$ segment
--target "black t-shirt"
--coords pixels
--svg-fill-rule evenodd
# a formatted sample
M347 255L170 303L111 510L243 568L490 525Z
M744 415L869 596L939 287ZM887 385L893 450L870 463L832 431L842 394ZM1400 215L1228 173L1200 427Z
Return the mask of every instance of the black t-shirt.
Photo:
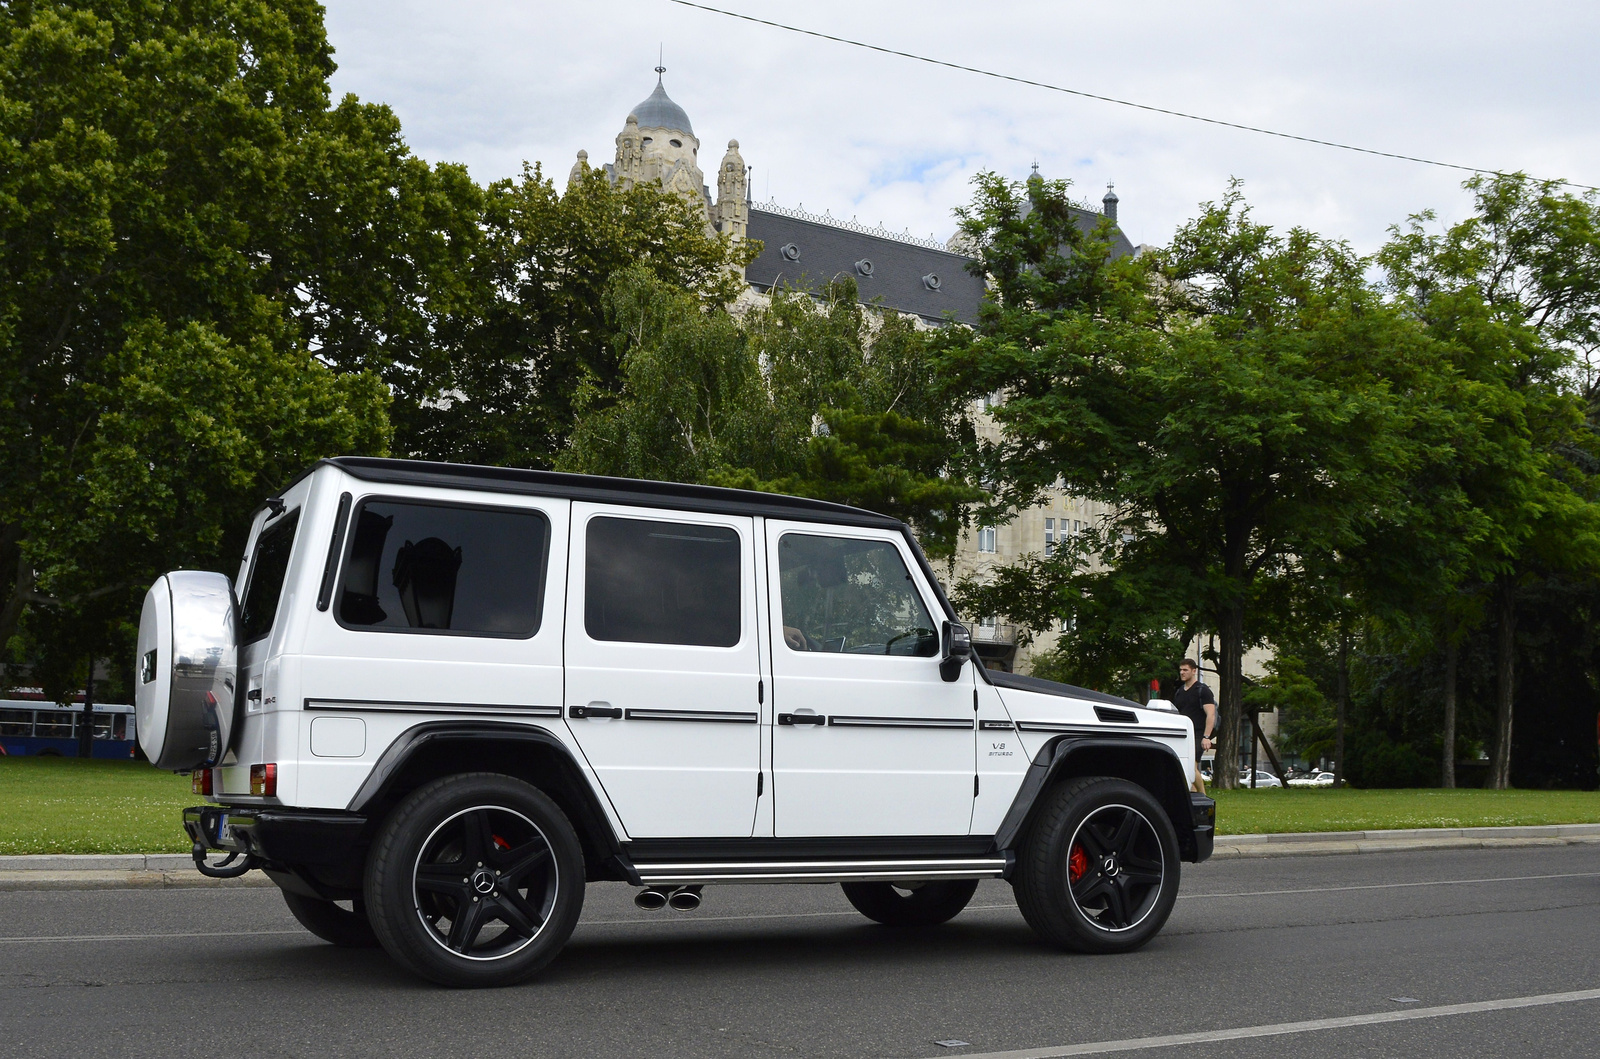
M1180 684L1170 699L1182 714L1189 718L1193 725L1197 741L1206 734L1206 724L1205 705L1209 704L1215 707L1216 701L1210 688L1198 679L1192 687L1185 689Z

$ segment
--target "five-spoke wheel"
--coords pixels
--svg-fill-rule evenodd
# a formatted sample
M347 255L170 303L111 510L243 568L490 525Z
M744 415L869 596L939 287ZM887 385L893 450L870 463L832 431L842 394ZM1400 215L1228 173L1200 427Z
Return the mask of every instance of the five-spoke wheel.
M1164 810L1144 788L1122 779L1091 777L1064 782L1042 798L1020 854L1013 880L1020 908L1031 926L1051 942L1080 951L1119 952L1139 947L1160 930L1175 903L1180 876L1176 835Z
M375 931L386 950L400 962L432 980L451 985L501 985L527 978L548 963L568 939L581 910L584 876L581 849L568 819L548 797L524 782L493 774L469 774L436 781L416 790L396 808L382 828L369 863L366 891Z

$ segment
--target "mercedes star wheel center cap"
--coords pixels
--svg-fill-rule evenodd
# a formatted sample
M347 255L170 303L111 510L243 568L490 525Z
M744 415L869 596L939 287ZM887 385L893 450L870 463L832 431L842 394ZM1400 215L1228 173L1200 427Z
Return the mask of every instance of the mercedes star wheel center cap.
M495 890L497 881L493 873L487 869L480 868L472 875L472 884L475 891L480 894L490 894Z
M1115 854L1105 856L1104 865L1104 874L1107 876L1115 876L1119 870Z

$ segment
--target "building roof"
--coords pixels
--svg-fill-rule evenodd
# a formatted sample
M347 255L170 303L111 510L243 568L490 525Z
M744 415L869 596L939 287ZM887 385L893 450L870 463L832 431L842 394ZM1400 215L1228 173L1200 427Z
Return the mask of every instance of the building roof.
M986 287L983 280L967 271L969 257L923 242L789 210L752 202L748 224L748 237L763 241L762 253L745 269L746 282L763 291L785 286L815 292L840 274L856 281L864 304L880 299L883 307L914 314L931 321L943 320L948 311L961 323L975 324ZM1072 206L1074 221L1085 234L1092 233L1103 218L1100 212ZM1135 247L1114 224L1111 233L1113 258L1135 253Z
M815 292L840 274L856 281L863 303L878 301L885 307L939 322L949 311L962 322L975 324L984 289L984 280L965 271L968 258L951 252L762 208L756 204L749 214L748 237L764 242L760 254L745 270L746 281L762 291L784 286Z
M691 136L695 135L686 112L666 94L663 83L658 75L658 83L651 95L631 110L641 128L653 127L670 129L683 132Z

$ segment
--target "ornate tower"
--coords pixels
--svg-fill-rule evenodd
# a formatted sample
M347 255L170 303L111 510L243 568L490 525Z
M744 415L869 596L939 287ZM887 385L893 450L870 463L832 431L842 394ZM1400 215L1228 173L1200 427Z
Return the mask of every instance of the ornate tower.
M746 166L738 149L738 140L730 140L718 172L717 200L715 210L716 226L719 231L730 236L735 242L746 239L749 213L748 198L748 176Z
M653 180L698 205L710 222L711 206L703 175L697 163L699 141L684 110L667 96L662 78L666 67L657 66L658 83L653 93L634 108L617 140L618 151L613 175L621 186L644 180Z

